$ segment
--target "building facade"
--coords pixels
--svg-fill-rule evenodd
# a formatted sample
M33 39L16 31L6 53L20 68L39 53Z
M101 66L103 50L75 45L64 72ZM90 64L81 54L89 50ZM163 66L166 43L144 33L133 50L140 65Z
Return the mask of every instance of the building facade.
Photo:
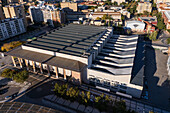
M61 2L60 4L62 9L63 8L68 8L73 10L74 11L78 11L78 4L77 3L67 2Z
M1 21L0 26L0 39L1 41L9 38L20 34L26 32L26 29L24 25L24 19L22 18L18 18L20 19L7 19L3 21Z
M93 19L94 20L98 17L102 18L104 14L105 15L108 15L112 17L110 18L117 20L121 20L121 13L119 12L94 12L89 14L89 18Z
M24 6L22 5L9 5L4 7L3 6L4 13L6 18L23 18L24 20L24 24L26 28L28 26L25 14Z
M66 19L65 14L63 10L59 10L55 9L54 10L44 9L46 8L42 9L38 7L31 6L29 9L29 10L31 17L31 21L35 23L38 23L45 22L52 26L57 26L58 23L65 23Z
M0 21L5 19L5 17L3 13L2 7L0 5Z
M152 3L148 2L139 2L137 7L137 11L139 11L136 13L144 13L144 11L146 11L150 13L152 10Z

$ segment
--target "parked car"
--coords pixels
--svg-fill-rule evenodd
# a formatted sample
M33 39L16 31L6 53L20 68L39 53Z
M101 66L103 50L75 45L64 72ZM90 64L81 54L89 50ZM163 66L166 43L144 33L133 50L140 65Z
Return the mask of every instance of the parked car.
M12 96L6 96L5 99L7 100L8 99L12 99Z
M16 93L15 93L11 95L5 97L5 99L15 99L13 98L17 97L18 92Z

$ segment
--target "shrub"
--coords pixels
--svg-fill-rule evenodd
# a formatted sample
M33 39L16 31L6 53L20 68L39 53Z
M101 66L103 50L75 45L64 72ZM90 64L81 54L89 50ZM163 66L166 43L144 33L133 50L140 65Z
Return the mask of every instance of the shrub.
M2 48L1 46L1 51L7 52L8 51L12 50L12 49L17 47L25 43L25 42L18 41L14 41L12 42L3 44Z
M16 82L20 82L21 83L25 81L28 77L28 72L25 70L20 72L16 74L15 73L14 79Z
M149 39L154 41L158 39L157 38L158 33L159 32L155 31L149 35Z
M170 44L170 38L167 39L167 44Z
M4 69L4 70L1 74L2 77L10 78L16 81L16 82L20 82L21 83L25 81L29 76L28 77L28 72L25 70L18 72L14 70L10 69Z
M16 73L16 71L14 70L8 69L4 69L4 70L1 74L2 77L11 78L12 79Z

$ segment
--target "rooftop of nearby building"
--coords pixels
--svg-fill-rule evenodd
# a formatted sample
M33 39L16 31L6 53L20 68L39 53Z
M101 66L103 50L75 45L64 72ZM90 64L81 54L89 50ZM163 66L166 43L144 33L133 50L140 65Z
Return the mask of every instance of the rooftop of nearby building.
M141 20L151 22L157 22L157 17L155 16L151 17L139 17Z
M170 19L170 11L165 11L164 13L168 19L169 21Z
M146 24L140 21L133 20L131 21L126 21L127 24L132 24L130 23L134 24L132 23L141 24Z

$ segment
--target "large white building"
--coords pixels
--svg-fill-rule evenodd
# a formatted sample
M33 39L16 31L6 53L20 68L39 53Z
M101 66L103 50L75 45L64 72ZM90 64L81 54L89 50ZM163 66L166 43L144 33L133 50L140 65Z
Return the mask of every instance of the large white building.
M144 23L140 21L126 21L125 23L125 27L128 28L129 28L133 31L142 32L145 30L145 23Z
M0 22L0 39L1 41L9 38L20 34L26 32L26 29L24 25L24 19L22 18L16 19L18 18L14 19L6 19Z
M123 95L136 97L140 98L143 88L143 70L142 65L138 65L143 61L140 59L143 53L141 50L140 53L137 49L138 43L138 35L127 36L113 35L113 28L107 28L94 26L69 24L62 28L57 30L54 30L43 36L38 38L36 40L23 45L20 47L6 53L11 56L14 64L14 66L19 66L22 68L27 67L27 69L46 74L56 79L61 76L64 79L80 85L82 84L82 82L92 85L97 88L104 90L116 92ZM18 60L18 64L14 61ZM137 52L139 54L136 56Z

